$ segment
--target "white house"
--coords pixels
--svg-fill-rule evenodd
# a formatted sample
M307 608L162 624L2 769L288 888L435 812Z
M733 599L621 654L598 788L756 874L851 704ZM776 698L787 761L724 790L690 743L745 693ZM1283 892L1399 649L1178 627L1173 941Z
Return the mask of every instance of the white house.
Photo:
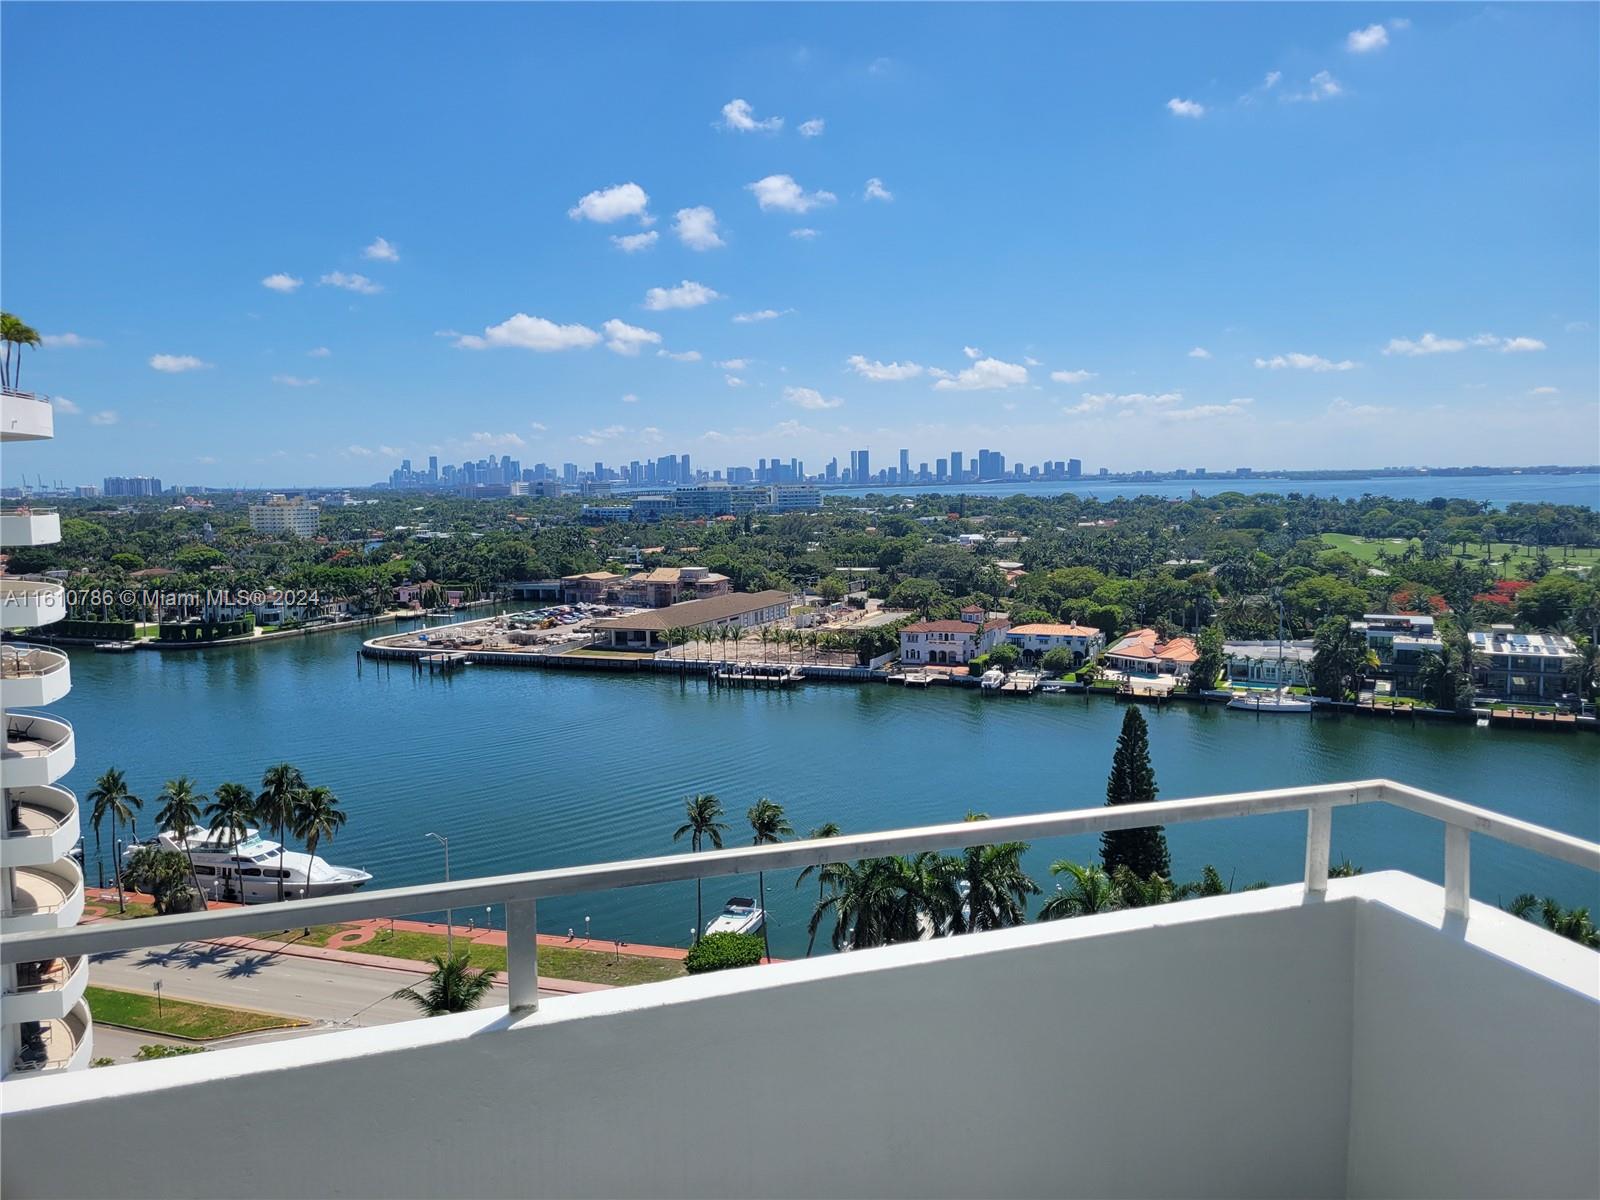
M1099 628L1069 624L1031 623L1012 627L1006 634L1006 640L1027 654L1040 656L1054 649L1065 649L1072 653L1074 665L1079 665L1102 652L1106 645L1104 633Z
M917 622L902 628L899 635L901 662L908 664L965 664L978 655L986 653L1001 641L1010 626L1005 618L989 618L978 606L969 606L960 620L940 620Z

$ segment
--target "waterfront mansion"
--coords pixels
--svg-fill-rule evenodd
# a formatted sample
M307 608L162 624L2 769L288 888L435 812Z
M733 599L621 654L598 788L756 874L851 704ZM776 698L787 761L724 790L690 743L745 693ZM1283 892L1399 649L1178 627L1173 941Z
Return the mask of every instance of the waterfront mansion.
M1011 624L1003 617L991 617L980 606L970 605L962 611L960 620L932 620L913 623L902 628L899 634L901 662L908 665L946 664L961 665L982 654L986 653L1001 641Z

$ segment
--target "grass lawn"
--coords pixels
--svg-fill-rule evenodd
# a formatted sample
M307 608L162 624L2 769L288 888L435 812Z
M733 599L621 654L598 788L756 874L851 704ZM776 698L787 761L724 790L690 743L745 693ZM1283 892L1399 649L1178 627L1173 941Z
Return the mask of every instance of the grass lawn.
M158 1004L156 995L92 986L84 992L94 1020L147 1032L203 1040L268 1029L289 1028L307 1024L297 1018L259 1011L231 1008L163 996Z
M1404 553L1408 544L1421 549L1421 539L1370 539L1352 535L1325 533L1320 538L1330 548L1340 550L1365 563L1375 563L1380 552L1386 552L1398 556ZM1490 543L1490 554L1501 576L1507 578L1522 578L1536 555L1536 549L1523 544ZM1583 567L1591 570L1600 564L1600 548L1586 547L1547 547L1546 551L1557 570L1567 567ZM1484 560L1482 544L1467 544L1465 557L1456 553L1460 544L1452 544L1446 548L1446 557L1472 564L1482 564ZM1509 566L1500 566L1507 554L1510 558Z
M574 657L604 659L652 659L656 657L656 652L650 651L635 651L585 647L564 652L563 657Z
M157 915L153 905L139 902L127 901L125 912L119 912L116 907L116 901L114 895L111 899L93 901L93 903L106 905L109 910L106 915L111 919L130 919L147 917Z

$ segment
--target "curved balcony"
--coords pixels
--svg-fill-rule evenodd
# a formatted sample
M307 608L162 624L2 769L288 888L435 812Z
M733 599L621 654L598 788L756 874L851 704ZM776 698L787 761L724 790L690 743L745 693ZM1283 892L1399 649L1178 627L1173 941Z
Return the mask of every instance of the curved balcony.
M89 973L87 955L69 958L57 958L41 962L20 963L16 968L16 982L5 984L3 1000L7 1024L66 1018L83 995Z
M0 547L37 546L54 544L60 541L60 516L54 509L31 506L0 506Z
M43 707L56 702L68 693L71 687L70 660L64 652L51 648L24 643L2 643L0 647L0 702L9 707Z
M93 1054L92 1022L87 1004L80 1000L62 1018L23 1024L24 1038L22 1048L7 1065L6 1075L10 1077L73 1070L87 1066Z
M35 628L61 620L66 616L65 593L63 586L53 581L0 576L0 628Z
M73 727L65 720L22 712L7 712L6 717L6 744L2 755L6 788L43 786L56 782L71 769L75 761L75 744Z
M84 903L83 876L76 863L68 858L44 866L16 868L12 874L12 893L3 916L3 930L8 933L67 928L76 925L81 917Z
M53 409L48 400L31 393L25 393L4 389L0 394L0 442L49 439L53 437Z
M6 787L4 798L5 825L0 831L0 865L9 867L44 866L69 856L80 837L80 818L76 799L71 791L58 786Z

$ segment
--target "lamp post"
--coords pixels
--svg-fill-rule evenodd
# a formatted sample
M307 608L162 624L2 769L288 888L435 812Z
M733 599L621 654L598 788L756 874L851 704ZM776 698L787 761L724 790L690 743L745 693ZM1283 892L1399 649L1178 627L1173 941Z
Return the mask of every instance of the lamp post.
M444 880L447 884L450 880L449 853L449 838L429 831L424 837L438 841L443 850L444 860ZM446 926L447 958L453 959L453 912L447 908L446 912L447 922Z

